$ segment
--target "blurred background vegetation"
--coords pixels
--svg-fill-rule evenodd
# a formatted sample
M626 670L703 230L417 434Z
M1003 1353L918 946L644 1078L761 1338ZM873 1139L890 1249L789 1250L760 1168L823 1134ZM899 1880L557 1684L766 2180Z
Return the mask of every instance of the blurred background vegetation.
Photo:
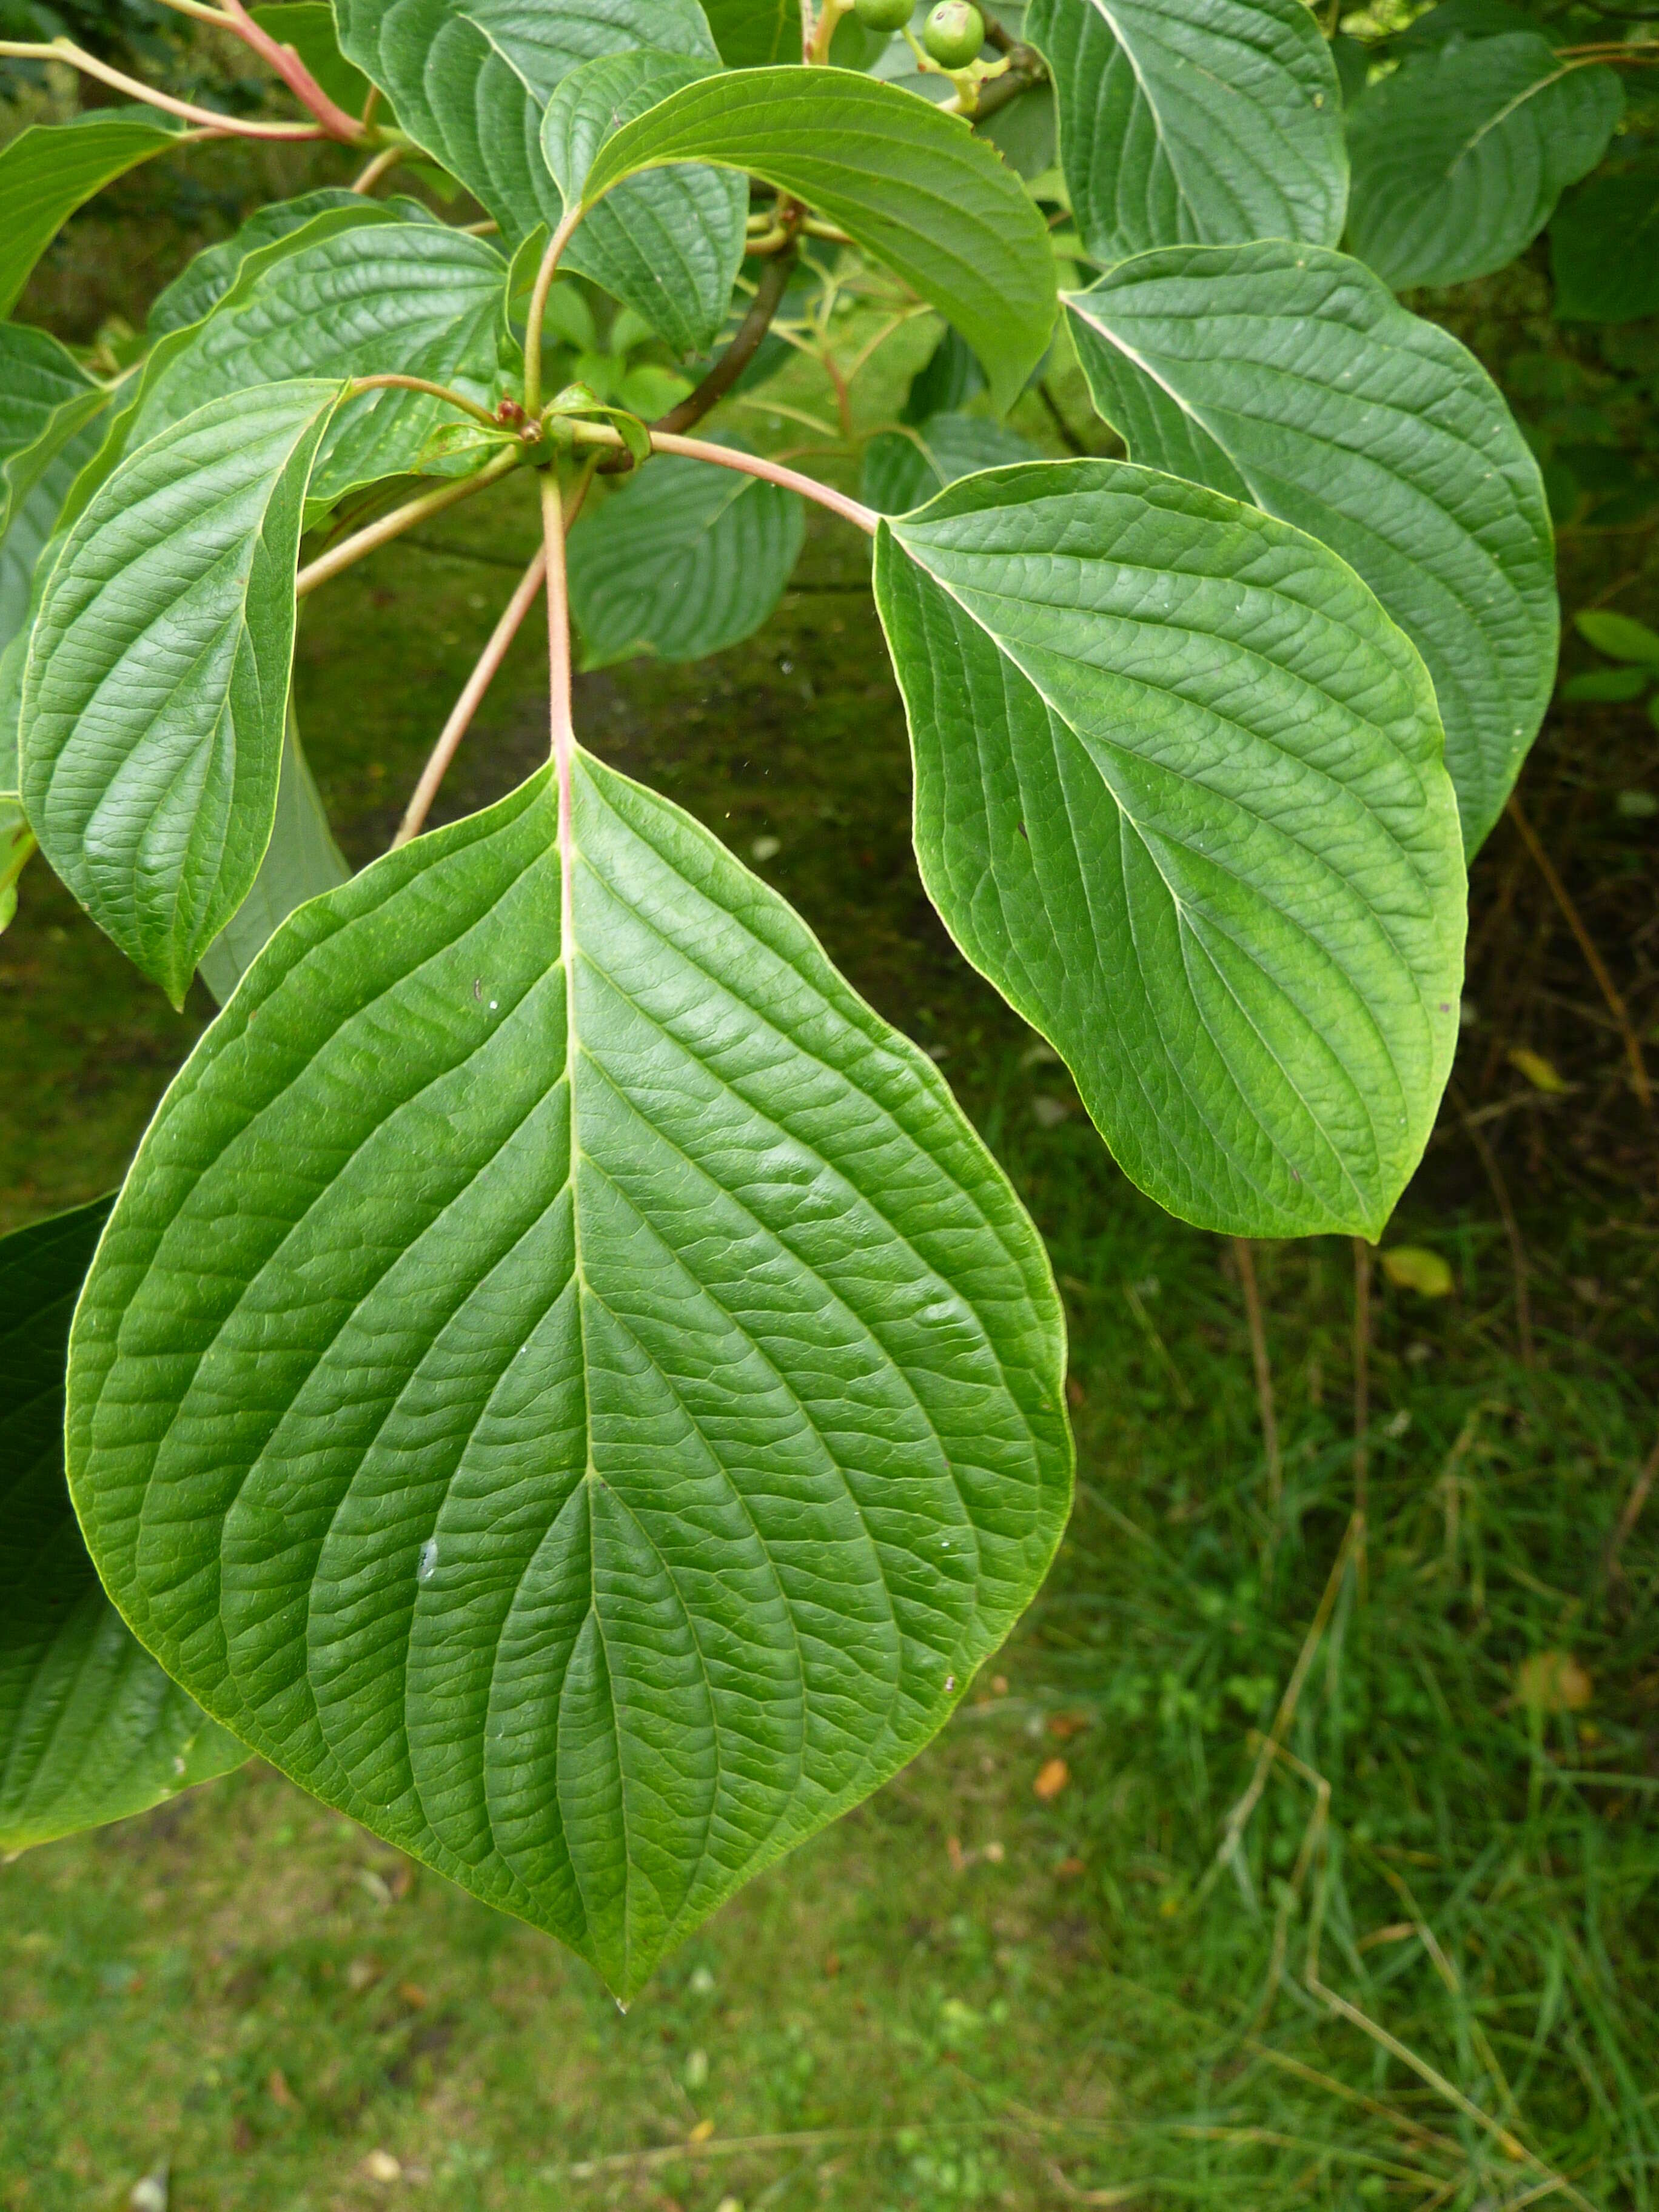
M1463 1048L1437 1135L1374 1266L1338 1240L1247 1250L1171 1223L1117 1175L1052 1055L957 959L923 897L908 852L906 737L870 608L861 549L819 514L780 619L753 642L689 670L638 661L579 680L584 741L686 804L801 908L854 983L938 1058L1047 1235L1069 1312L1081 1477L1074 1524L1047 1593L938 1745L869 1805L750 1886L622 2017L579 1963L415 1868L258 1765L141 1820L27 1854L0 1873L0 2206L300 2212L375 2204L927 2211L961 2207L1651 2207L1659 2191L1659 1133L1646 1070L1659 1056L1659 734L1649 695L1569 624L1564 693L1475 874ZM534 539L514 486L352 571L306 605L296 678L301 727L341 842L356 865L384 848L431 738ZM1659 319L1559 320L1547 235L1501 276L1410 301L1455 331L1497 375L1540 454L1559 531L1564 608L1659 625ZM0 1229L107 1189L211 1007L200 992L176 1018L36 866L0 955ZM118 350L161 283L264 198L349 177L337 149L222 146L133 173L70 223L19 310L72 343ZM74 34L137 72L233 108L265 97L237 60L145 0L3 0L6 36ZM540 642L531 626L470 738L436 818L470 811L516 782L544 749ZM937 331L920 322L879 350L851 395L861 430L892 420ZM1081 381L1060 358L1014 421L1048 452L1084 443ZM781 447L820 393L795 368L763 386L744 428ZM1633 78L1611 175L1650 161L1656 105ZM14 71L0 135L83 95ZM1407 21L1372 9L1342 31L1384 61ZM850 360L864 329L854 306L833 336Z

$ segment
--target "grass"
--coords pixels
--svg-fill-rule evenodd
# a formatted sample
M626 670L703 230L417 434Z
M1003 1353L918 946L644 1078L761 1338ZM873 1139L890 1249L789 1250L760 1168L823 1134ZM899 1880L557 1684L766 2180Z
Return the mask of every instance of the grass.
M860 989L934 1053L1018 1182L1048 1240L1068 1308L1082 1481L1072 1532L1043 1599L936 1746L868 1805L755 1883L678 1954L626 2016L551 1942L475 1905L257 1766L135 1823L29 1853L0 1873L0 2202L17 2212L124 2206L138 2177L169 2162L173 2212L322 2212L382 2204L869 2212L1179 2207L1647 2208L1658 2200L1659 1504L1613 1543L1656 1429L1655 1143L1570 932L1517 837L1500 828L1476 870L1472 1006L1455 1097L1388 1242L1431 1247L1450 1265L1451 1295L1423 1298L1376 1274L1364 1352L1367 1526L1357 1541L1355 1259L1338 1241L1255 1249L1282 1494L1274 1499L1237 1250L1170 1221L1129 1190L1079 1113L1065 1073L951 952L908 860L908 759L855 544L816 520L797 588L762 638L696 671L636 665L580 679L578 719L598 751L690 805L800 906ZM9 1226L108 1187L208 1006L168 1013L36 866L0 954L0 1218ZM301 637L299 706L321 783L355 860L385 844L438 715L491 624L531 521L507 499L447 516L404 562L368 563L309 604ZM1633 711L1553 723L1528 773L1527 801L1637 1017L1653 1033L1651 830L1613 799L1655 781L1655 736ZM539 641L526 635L463 756L444 805L465 811L516 781L544 750ZM1569 603L1619 586L1629 547L1577 553ZM1539 1091L1509 1059L1518 1047L1550 1059L1569 1089ZM1651 572L1617 603L1652 617Z

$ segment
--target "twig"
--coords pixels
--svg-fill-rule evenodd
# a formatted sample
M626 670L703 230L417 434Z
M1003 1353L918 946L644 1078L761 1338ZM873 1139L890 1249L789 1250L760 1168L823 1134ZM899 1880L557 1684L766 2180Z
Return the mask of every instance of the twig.
M499 419L487 410L452 388L429 380L399 373L382 373L354 379L345 396L348 400L377 389L406 390L434 396L468 415L487 428L499 432L502 427Z
M786 293L798 262L793 251L779 253L764 270L748 312L727 348L692 392L662 416L652 427L659 432L684 434L701 420L733 388L760 349Z
M296 581L296 596L301 598L422 520L465 500L518 467L523 455L510 447L473 475L446 484L438 489L405 503L344 540L300 571Z
M1625 1004L1575 904L1514 793L1510 794L1506 809L1575 937L1620 1030L1624 1043L1632 1085L1644 1109L1652 1112L1652 1091L1639 1039Z
M1484 1170L1509 1243L1516 1290L1516 1329L1520 1358L1524 1367L1530 1370L1536 1364L1529 1293L1529 1266L1519 1223L1496 1158L1479 1123L1480 1116L1471 1113L1459 1088L1449 1085L1449 1092L1469 1140Z
M533 417L540 414L544 323L547 300L564 250L585 213L579 199L566 213L551 236L533 284L528 308L524 351L525 369L524 404L526 414Z
M223 0L223 9L235 33L266 62L301 104L313 115L326 135L347 143L361 143L365 135L363 124L348 113L330 98L293 47L280 43L256 22L240 0Z
M545 548L539 549L524 573L449 716L421 775L392 842L393 850L410 842L420 832L453 758L526 616L541 592L546 572Z
M1282 1501L1282 1467L1271 1368L1252 1249L1249 1239L1237 1236L1231 1241L1243 1287L1255 1373L1259 1413L1266 1455L1269 1502L1275 1513Z
M131 98L199 126L217 136L290 142L319 140L331 135L317 124L260 123L240 118L177 99L123 73L81 49L66 38L46 44L0 40L0 57L62 63L129 94Z
M653 449L702 460L770 482L797 492L852 523L873 536L881 520L877 512L818 482L761 457L704 441L653 431L650 433ZM575 419L568 425L577 443L620 447L623 444L621 434L609 425Z
M404 161L410 149L393 143L377 153L354 180L349 189L354 194L368 195L381 179Z

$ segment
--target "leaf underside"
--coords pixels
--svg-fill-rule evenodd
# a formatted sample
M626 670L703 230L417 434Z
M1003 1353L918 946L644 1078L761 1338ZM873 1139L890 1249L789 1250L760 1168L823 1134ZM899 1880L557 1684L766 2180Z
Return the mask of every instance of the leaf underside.
M554 8L530 0L342 0L338 9L343 49L387 94L408 132L478 198L514 249L540 224L557 225L564 202L541 151L541 132L548 103L565 76L587 62L643 48L659 49L718 65L717 52L696 0L562 0ZM699 352L712 343L725 316L741 250L746 199L727 177L676 175L639 180L603 221L571 244L566 265L591 276L643 316L677 351ZM677 283L665 283L663 270L673 269Z
M493 405L502 390L495 343L508 265L492 242L428 222L391 222L347 228L274 258L231 289L202 324L148 375L125 439L131 451L221 397L291 380L406 374L449 386L479 404ZM477 465L476 457L432 462L423 453L433 433L459 420L455 409L428 395L382 388L361 395L342 409L325 433L310 481L309 498L330 505L354 490L409 472L465 473Z
M52 866L87 910L138 966L181 1005L199 957L247 896L266 848L276 808L295 631L295 576L308 475L342 387L307 380L230 395L199 410L128 456L103 484L64 539L31 631L21 702L21 788L31 823Z
M0 1850L11 1851L137 1813L246 1759L246 1750L208 1718L135 1641L101 1590L69 1499L63 1464L64 1368L72 1309L110 1206L103 1200L0 1239L0 1393L6 1408L0 1431Z
M876 592L910 720L916 775L915 846L928 893L963 952L1058 1048L1119 1164L1166 1209L1200 1226L1235 1234L1378 1233L1426 1140L1455 1043L1463 933L1462 841L1429 678L1414 651L1351 570L1320 544L1254 508L1128 464L1075 460L997 471L968 478L877 535Z
M234 915L202 956L198 972L217 1002L222 1005L277 927L299 905L339 886L352 873L333 840L325 810L301 743L296 720L290 705L270 840L251 890Z
M798 494L682 456L659 456L598 513L577 526L569 541L570 604L583 643L583 666L593 669L645 653L675 662L699 659L742 641L769 620L784 593L805 538L804 507Z
M919 507L946 485L977 471L1038 458L1028 440L992 418L947 411L924 420L910 433L883 431L870 440L865 450L860 496L880 514L902 514Z
M1059 95L1060 153L1079 233L1091 256L1104 266L1155 246L1187 242L1228 243L1268 236L1334 245L1341 233L1347 184L1339 80L1316 15L1301 0L1034 0L1024 33L1048 58Z
M493 808L397 851L287 922L175 1082L143 1143L78 1314L71 1364L71 1480L97 1560L129 1620L207 1705L314 1793L486 1899L562 1936L623 1996L738 1883L875 1787L929 1737L1037 1586L1064 1522L1069 1492L1061 1316L1036 1233L931 1066L849 992L791 911L677 808L577 754L566 883L550 770Z
M1492 272L1516 257L1547 222L1562 191L1599 162L1623 113L1623 91L1613 70L1565 64L1542 36L1526 33L1455 44L1406 60L1395 73L1368 90L1349 112L1348 133L1352 173L1349 247L1394 289L1455 283Z
M1134 258L1066 304L1095 404L1123 436L1133 459L1249 501L1316 536L1351 563L1421 651L1435 685L1468 851L1474 853L1493 825L1540 725L1553 687L1559 627L1552 529L1537 462L1484 369L1446 331L1408 313L1364 265L1332 252L1272 241L1237 247L1174 249Z

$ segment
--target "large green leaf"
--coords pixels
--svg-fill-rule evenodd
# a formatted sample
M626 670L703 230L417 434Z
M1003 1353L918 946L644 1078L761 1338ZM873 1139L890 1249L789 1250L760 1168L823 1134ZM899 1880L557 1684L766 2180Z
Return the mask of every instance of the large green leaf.
M866 446L862 465L861 497L879 513L902 514L921 506L945 486L979 470L1038 458L1037 450L1025 438L992 418L945 411L907 430L879 433Z
M710 347L726 318L744 246L749 190L744 178L703 165L686 165L632 178L592 210L566 250L566 264L638 308L678 356L693 358ZM577 203L594 155L611 132L685 86L708 77L718 65L707 58L643 48L599 58L568 73L550 99L543 129L542 152L567 206Z
M196 258L152 310L152 348L113 392L100 442L68 488L59 526L70 527L132 445L140 410L146 412L146 433L176 417L170 405L149 406L149 397L164 386L182 392L191 380L204 380L201 365L181 366L217 312L226 319L214 325L210 348L223 349L222 389L235 389L234 375L249 363L237 361L236 333L246 327L237 319L248 308L253 330L273 321L272 297L262 289L276 264L349 231L422 220L437 228L416 203L349 195L352 206L342 206L332 193L319 195L320 204L293 227L279 217L299 203L280 203L252 219L235 236ZM372 344L372 325L360 317L354 330L349 295L331 325L314 334L318 344L331 335ZM277 378L289 373L280 366L284 351L305 353L314 341L310 332L289 331L285 345L273 331L265 363ZM388 432L389 458L394 465L408 455L409 440L397 434L406 416L397 409L377 418ZM342 289L337 257L325 283ZM453 410L445 410L443 419L456 420Z
M799 0L706 0L705 12L722 60L729 70L797 62L801 58L802 32Z
M295 577L308 476L342 386L313 380L280 384L216 400L128 455L66 534L32 629L21 699L21 789L31 822L50 864L113 940L180 1005L198 958L248 896L269 841L276 804L295 631Z
M1342 231L1346 188L1340 81L1316 15L1303 0L1034 0L1024 33L1048 58L1058 88L1061 157L1079 233L1090 255L1106 266L1150 247L1188 242L1231 243L1273 235L1334 246Z
M680 457L660 455L570 534L570 592L587 668L602 666L642 653L679 661L699 659L748 637L769 618L782 597L805 539L804 505L798 495L750 477Z
M1455 43L1410 58L1354 104L1347 118L1353 181L1348 240L1352 250L1395 289L1458 283L1492 272L1516 257L1547 223L1562 191L1600 161L1623 112L1623 92L1613 70L1561 58L1541 35L1523 33Z
M1427 1139L1457 1035L1465 906L1461 834L1430 682L1418 654L1349 568L1302 532L1234 500L1126 463L1042 462L965 478L916 515L883 522L877 538L876 594L907 705L916 764L915 842L926 887L963 952L1060 1051L1096 1122L1127 1173L1173 1213L1213 1231L1261 1236L1380 1231Z
M112 180L175 143L179 127L149 108L91 110L63 125L25 128L0 153L0 316L9 316L40 257L68 216Z
M1563 199L1549 228L1555 316L1564 321L1623 322L1659 314L1659 165L1650 157L1640 167L1592 178Z
M103 1593L80 1533L64 1479L64 1369L72 1310L110 1206L107 1199L0 1238L0 1850L10 1851L137 1813L242 1762L248 1753L177 1687L134 1639Z
M255 881L242 905L200 959L199 974L216 1000L222 1005L277 927L298 906L348 881L351 872L336 845L301 742L295 716L289 708L272 833Z
M678 808L577 753L562 872L557 785L548 769L493 809L421 838L289 919L185 1066L144 1138L79 1310L71 1361L70 1479L95 1559L127 1618L203 1701L307 1788L483 1898L562 1936L623 1996L742 1881L866 1794L931 1737L1036 1587L1066 1516L1062 1317L1036 1232L931 1065L850 992L796 915Z
M279 246L250 264L205 321L147 374L126 437L129 447L148 441L213 399L287 380L408 374L451 386L479 404L494 404L502 389L495 337L507 276L507 261L492 242L430 223L392 221L339 230L291 252ZM331 503L354 489L409 472L464 473L477 465L477 454L434 459L424 457L434 431L461 421L455 409L428 395L386 388L356 398L329 428L317 460L310 496Z
M542 223L556 226L563 211L563 200L541 154L540 134L547 103L569 71L600 58L649 47L718 64L719 54L697 0L340 0L338 10L343 50L386 91L410 136L476 194L514 247ZM568 264L611 289L679 349L700 350L710 343L726 313L730 289L711 304L708 272L733 266L733 239L741 246L743 203L726 179L678 176L644 185L592 239L573 246ZM686 268L702 273L701 289L678 293L648 264L658 252L682 279Z
M328 187L258 207L233 236L202 250L154 301L145 326L152 343L204 319L231 289L253 256L305 234L301 244L308 245L340 229L395 220L421 220L427 213L419 203L402 198L385 202L342 187ZM295 0L297 6L317 5L317 0Z
M844 70L781 67L729 73L687 88L621 128L601 149L589 172L585 196L590 206L623 180L660 165L707 161L752 174L807 201L904 279L965 336L984 362L998 405L1010 404L1047 347L1055 311L1054 266L1044 220L1014 175L964 122L917 95Z
M1361 264L1329 251L1269 241L1247 246L1174 248L1132 259L1066 305L1095 403L1124 437L1132 459L1253 502L1323 540L1352 564L1417 645L1434 680L1468 850L1475 850L1495 821L1549 703L1559 631L1551 526L1538 465L1495 386L1474 359L1443 329L1409 314Z

